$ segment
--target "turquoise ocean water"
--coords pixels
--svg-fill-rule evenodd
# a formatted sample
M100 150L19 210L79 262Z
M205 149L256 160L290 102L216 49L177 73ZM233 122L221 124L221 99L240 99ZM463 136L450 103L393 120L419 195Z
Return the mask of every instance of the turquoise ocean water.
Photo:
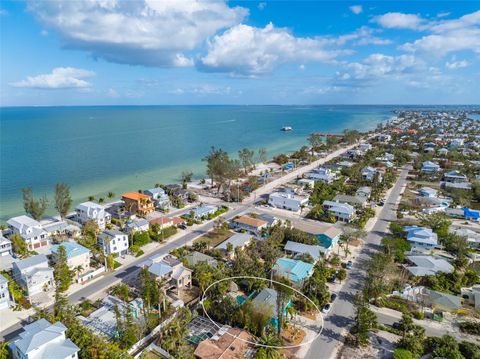
M36 196L46 194L52 199L52 188L58 181L70 184L75 203L85 200L89 195L104 196L109 190L118 195L124 191L148 188L155 184L178 181L181 172L187 169L192 170L196 178L204 177L205 165L201 160L213 145L234 154L241 148L266 148L269 155L292 151L307 143L306 139L312 131L339 132L346 128L362 130L374 129L377 123L391 118L394 106L142 106L136 107L107 106L103 107L35 107L2 108L0 122L1 141L0 168L0 219L4 220L22 212L21 188L31 186ZM292 126L294 131L286 133L280 131L281 126ZM55 213L52 207L49 213Z

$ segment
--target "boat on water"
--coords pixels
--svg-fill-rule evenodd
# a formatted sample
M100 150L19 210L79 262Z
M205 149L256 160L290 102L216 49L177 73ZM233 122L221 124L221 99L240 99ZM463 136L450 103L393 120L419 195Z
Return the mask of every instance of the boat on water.
M289 126L285 126L281 128L281 131L288 132L288 131L292 131L293 129L293 128Z

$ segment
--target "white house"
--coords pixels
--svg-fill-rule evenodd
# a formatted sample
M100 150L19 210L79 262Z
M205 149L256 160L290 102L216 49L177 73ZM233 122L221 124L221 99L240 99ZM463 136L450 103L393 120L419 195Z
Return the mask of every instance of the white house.
M189 288L191 287L192 275L192 270L184 266L182 262L172 255L159 254L148 258L146 261L141 264L141 267L146 267L151 275L157 280L162 279L168 280L167 281L165 289L168 290L175 289L177 293L182 289Z
M468 178L464 175L462 174L458 171L451 171L446 173L445 173L443 177L443 180L448 183L464 183L468 182Z
M160 208L166 207L170 205L170 200L168 195L163 188L157 187L159 188L154 188L143 191L145 192L143 193L151 197L157 207L162 207Z
M449 146L452 148L456 148L464 146L464 139L462 138L455 138L450 141Z
M231 244L233 252L229 254L232 258L234 256L235 248L239 248L243 250L252 240L252 235L251 235L247 233L237 233L232 236L218 245L216 248L226 253L228 252L228 244Z
M428 187L423 187L419 189L419 196L429 198L436 198L437 196L438 191L432 188Z
M9 239L5 238L0 232L0 257L8 256L13 254L12 249L12 243Z
M19 234L22 238L27 244L29 250L34 250L46 246L50 244L48 234L42 227L40 223L32 218L25 215L22 215L17 217L12 218L7 221L7 224L14 234Z
M23 332L19 334L19 337L9 344L13 359L77 359L79 350L80 350L70 339L66 338L66 334L67 328L60 321L52 324L43 318L23 327Z
M144 232L149 230L149 223L146 219L142 218L137 218L139 219L135 219L127 221L126 226L126 231L129 233Z
M435 173L439 171L440 170L440 166L437 164L433 162L429 161L426 161L422 163L422 166L421 171L427 173Z
M336 178L336 174L329 169L321 167L314 170L307 174L308 177L316 181L320 181L329 184L333 182Z
M356 192L356 196L361 197L370 198L372 190L371 187L365 186L361 187L359 187Z
M298 212L304 206L308 203L308 198L299 196L289 192L273 192L269 196L268 204L273 207L289 210L294 212Z
M207 218L215 213L218 209L218 207L213 205L202 205L193 209L191 214L193 214L193 218L197 220L200 220L204 218Z
M129 245L128 235L124 233L117 230L104 230L97 238L97 242L98 246L102 249L105 255L116 254L120 256L126 255L128 251Z
M337 221L346 222L350 222L355 216L356 211L355 211L354 207L348 204L334 201L330 201L326 200L323 204L324 209L334 216Z
M407 235L407 239L410 243L415 249L426 250L430 250L436 247L438 244L437 234L430 229L431 228L423 227L411 226L407 226L403 228Z
M31 297L47 289L47 290L52 288L54 284L53 269L49 267L47 257L41 254L39 255L33 256L23 260L17 261L13 263L12 273L15 280L26 292L28 297Z
M465 237L467 240L469 247L474 248L480 248L480 233L478 233L470 229L466 228L450 228L450 233L452 233L461 237Z
M79 275L88 272L90 269L90 265L91 251L87 248L75 242L63 242L62 244L51 246L52 258L53 262L57 261L59 251L59 247L62 246L65 250L67 258L67 263L68 267L72 270L78 270L77 275Z
M381 182L383 178L381 172L374 168L369 166L368 166L364 168L363 169L361 173L363 180L371 182L374 180L376 174L378 173L378 178L379 182Z
M372 149L372 145L368 143L363 143L358 146L358 149L364 153Z
M259 234L262 230L268 228L268 222L258 218L254 218L247 215L242 215L232 220L232 226L234 229L247 231L251 233Z
M407 261L413 265L405 267L413 276L421 276L434 275L441 272L444 273L449 273L453 272L454 268L451 264L444 259L431 256L427 255L419 255L415 256L407 256Z
M0 310L8 308L10 305L10 301L8 285L8 281L4 276L0 274Z
M76 219L79 223L83 224L90 220L95 221L100 229L100 230L104 230L107 223L110 223L111 219L111 215L107 212L105 206L89 201L87 201L78 205L75 209L76 215Z

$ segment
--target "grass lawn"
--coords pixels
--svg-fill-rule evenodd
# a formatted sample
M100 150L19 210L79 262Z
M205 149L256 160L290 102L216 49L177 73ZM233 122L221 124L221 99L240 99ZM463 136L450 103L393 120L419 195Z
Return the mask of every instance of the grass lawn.
M119 268L122 264L120 262L116 261L114 261L114 269L115 269Z
M201 242L203 241L208 243L209 247L211 248L215 247L219 244L232 236L233 234L231 231L227 230L213 230L200 237L194 241L194 243Z
M164 358L161 355L154 350L152 350L152 351L144 353L143 352L142 358L147 359L159 359Z

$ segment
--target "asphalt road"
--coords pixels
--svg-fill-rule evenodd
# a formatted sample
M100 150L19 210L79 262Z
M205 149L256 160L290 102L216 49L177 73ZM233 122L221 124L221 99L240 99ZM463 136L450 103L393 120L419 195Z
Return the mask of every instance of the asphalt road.
M346 332L354 323L354 313L353 300L355 293L363 287L363 283L365 279L365 273L364 269L368 260L380 249L381 240L387 233L390 222L396 219L396 204L401 194L402 189L405 185L408 172L407 168L402 170L398 179L378 216L376 223L366 237L364 245L352 268L349 272L349 275L332 306L331 312L324 317L324 327L322 333L312 344L306 356L307 359L323 359L332 358L335 352L335 348L342 343Z

